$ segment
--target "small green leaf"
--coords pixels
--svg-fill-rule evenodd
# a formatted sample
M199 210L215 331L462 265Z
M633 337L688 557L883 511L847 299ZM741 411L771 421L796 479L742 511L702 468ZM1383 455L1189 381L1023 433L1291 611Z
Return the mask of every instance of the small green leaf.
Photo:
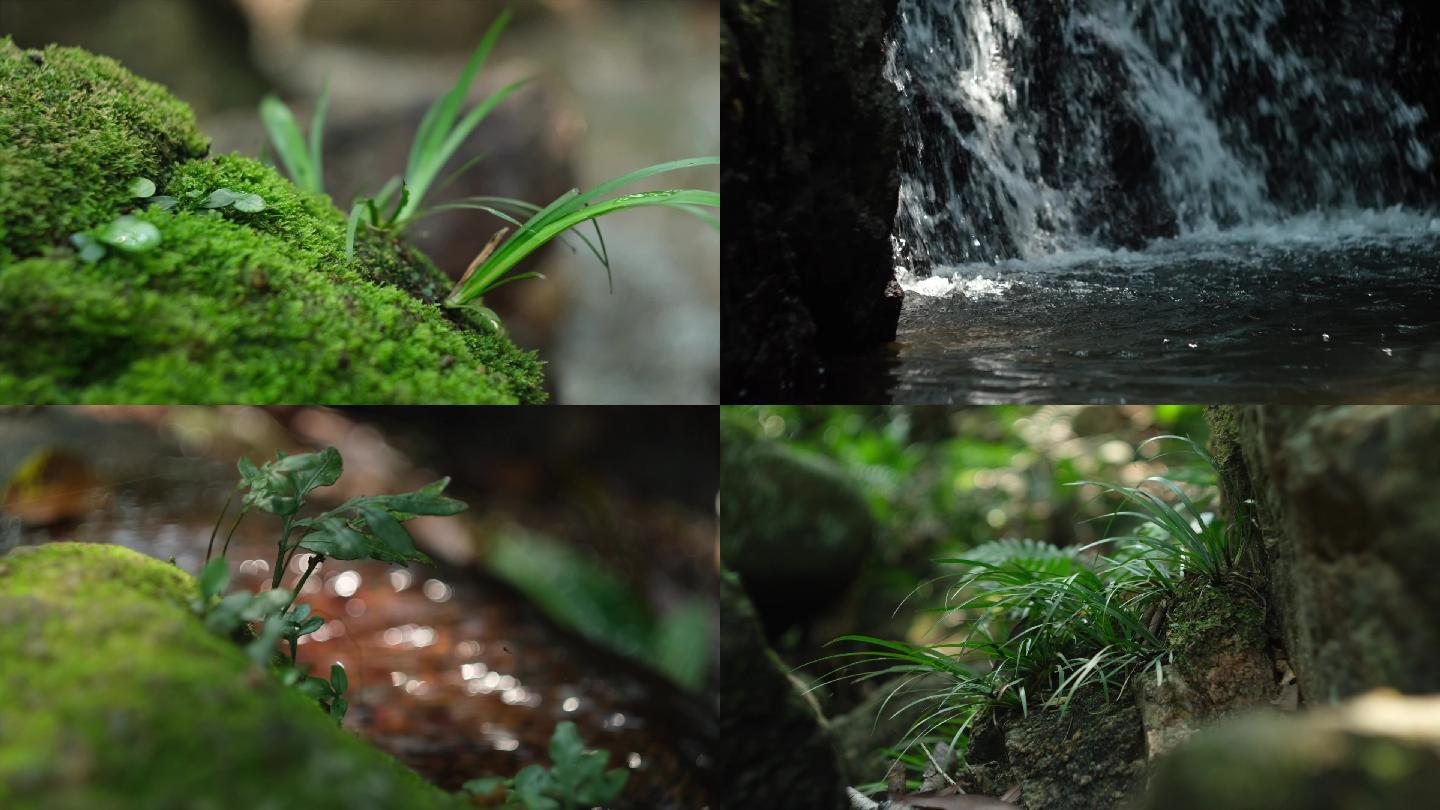
M342 519L335 517L321 517L310 523L311 531L301 540L300 547L340 560L360 559L367 556L369 549L364 537L352 528Z
M245 193L237 196L233 202L233 206L235 210L247 213L254 213L264 210L266 206L264 200L258 195L251 193Z
M578 761L584 752L584 746L574 722L564 721L559 723L553 733L549 748L550 755L555 764L559 766Z
M150 250L161 242L161 234L154 225L130 216L121 216L102 229L97 238L102 242L127 252L136 253Z
M395 561L396 556L401 560L417 559L419 554L410 536L399 521L383 510L372 506L364 505L358 510L368 526L385 550L394 556L380 556L379 559Z
M322 680L310 678L296 685L297 690L303 694L315 700L320 700L329 696L330 692L328 683Z
M210 561L202 570L199 581L202 597L206 602L220 594L225 588L229 581L228 562L222 558L217 558Z
M153 196L156 190L155 184L149 179L142 177L135 177L130 182L128 189L129 193L134 198L147 198Z
M240 195L228 188L222 187L212 192L202 204L202 208L221 208L232 205L239 197Z
M342 694L348 691L348 677L344 667L337 663L332 665L331 670L331 683L334 689L337 694Z
M330 707L330 716L338 722L342 721L348 709L348 702L343 698L336 698L332 703Z
M105 246L88 234L77 233L70 236L70 241L78 250L78 257L82 262L93 264L105 256L106 252Z
M297 474L298 494L302 498L315 488L333 485L343 472L343 461L337 449L333 447L328 447L321 451L284 457L267 466L276 472Z
M514 781L515 793L527 810L560 810L561 806L559 802L548 796L558 787L550 772L542 766L533 764L521 770L516 776Z
M281 610L289 600L290 594L286 591L279 589L271 589L255 595L249 603L241 612L241 617L248 621L279 619L284 624L289 624L276 612Z
M467 781L462 786L462 791L481 796L488 796L495 793L511 784L511 780L501 777L485 777Z
M259 666L263 666L269 662L275 653L275 646L282 637L286 623L281 616L271 616L264 624L260 632L253 641L246 646L246 651L252 662ZM265 593L279 593L284 596L284 591L272 590Z
M150 206L162 210L168 210L176 206L179 201L176 197L161 195L150 198Z
M477 316L483 326L488 330L499 335L506 334L503 324L498 314L492 309L479 303L478 299L462 306Z
M319 616L312 616L298 628L297 637L307 635L314 632L324 625L325 621L323 617Z
M410 515L429 515L446 516L460 513L469 507L463 502L440 495L451 480L447 476L413 492L394 495L376 496L368 499L369 503L396 513L402 513Z

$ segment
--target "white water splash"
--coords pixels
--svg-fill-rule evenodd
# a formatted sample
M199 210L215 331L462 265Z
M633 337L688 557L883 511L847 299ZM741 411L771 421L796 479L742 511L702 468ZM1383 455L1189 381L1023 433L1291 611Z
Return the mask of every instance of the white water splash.
M1120 120L1132 115L1155 158L1160 198L1154 206L1172 213L1181 238L1232 231L1260 238L1304 238L1307 222L1336 226L1341 233L1374 233L1379 223L1363 211L1384 211L1401 197L1403 183L1434 161L1414 132L1427 113L1406 103L1378 78L1399 17L1379 14L1330 21L1331 30L1346 30L1346 59L1335 58L1339 45L1301 40L1284 0L1078 0L1032 16L1046 30L1031 32L1010 0L902 0L886 72L899 90L908 116L895 235L897 261L937 268L1043 257L1102 247L1082 224L1116 216L1096 190L1108 181L1115 149L1099 108L1117 101ZM1429 228L1424 216L1380 214L1384 218ZM1056 73L1035 78L1040 63ZM1062 78L1068 97L1055 97ZM1344 218L1356 211L1360 221L1349 225ZM1063 137L1063 151L1049 141Z

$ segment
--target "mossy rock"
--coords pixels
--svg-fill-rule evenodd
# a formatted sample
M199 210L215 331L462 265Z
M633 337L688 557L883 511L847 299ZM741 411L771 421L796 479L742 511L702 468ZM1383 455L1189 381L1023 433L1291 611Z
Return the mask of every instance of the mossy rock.
M1070 700L1067 711L1035 710L1009 727L1005 734L1005 745L1013 779L1021 782L1026 807L1081 810L1120 807L1141 787L1144 774L1144 741L1139 710L1128 695L1117 696L1112 703L1098 687L1087 687Z
M777 633L825 607L843 594L858 574L878 530L862 491L842 467L824 456L764 439L731 420L721 422L721 499L725 517L720 550L726 566L738 573L769 631Z
M543 401L541 363L505 338L436 305L450 283L423 255L397 240L362 233L353 262L345 257L345 217L326 197L304 194L270 168L242 156L204 157L208 147L187 108L159 87L127 73L112 60L65 48L25 51L0 38L0 322L0 402L331 403L519 403ZM126 212L159 228L162 244L142 254L112 250L97 263L83 263L67 239L73 233L97 229ZM260 195L266 208L256 213L206 211L199 201L221 187ZM142 207L127 192L132 177L147 177L181 203L169 211Z
M197 587L192 577L174 567L122 547L79 543L57 543L20 549L0 558L0 713L0 806L17 810L204 808L459 808L469 804L434 787L394 759L340 729L311 701L251 666L239 646L209 633L185 605Z

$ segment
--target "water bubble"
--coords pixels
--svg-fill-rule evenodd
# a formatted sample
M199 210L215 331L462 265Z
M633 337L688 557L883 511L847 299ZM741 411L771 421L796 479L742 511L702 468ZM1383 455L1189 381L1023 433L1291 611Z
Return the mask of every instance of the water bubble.
M354 595L362 582L360 575L354 571L344 571L329 581L330 586L334 593L342 597L349 597Z
M440 603L449 601L452 595L452 588L445 583L436 579L429 579L424 584L422 589L425 596L432 601Z

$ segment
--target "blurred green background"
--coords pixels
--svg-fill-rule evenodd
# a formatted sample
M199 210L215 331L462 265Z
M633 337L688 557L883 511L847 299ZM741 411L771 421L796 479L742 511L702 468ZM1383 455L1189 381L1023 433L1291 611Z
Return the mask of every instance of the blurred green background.
M773 646L795 667L835 651L824 644L842 634L861 634L921 641L934 626L935 616L922 610L940 603L933 579L943 572L933 561L1000 538L1031 538L1063 546L1082 545L1104 537L1105 522L1092 520L1114 510L1094 486L1071 486L1086 479L1129 485L1156 473L1183 476L1196 459L1175 443L1138 446L1152 437L1175 433L1205 443L1209 432L1202 406L1003 406L962 408L882 406L742 406L722 408L722 561L739 572L767 624ZM825 529L820 515L835 513L836 490L848 489L864 502L871 525L835 529L831 538L811 540ZM770 493L782 489L794 515L776 505L758 511L756 488ZM823 469L826 483L810 489L792 482ZM811 472L776 474L795 458ZM789 564L782 548L802 548L807 557ZM846 703L849 684L821 693ZM826 506L813 506L823 490Z

